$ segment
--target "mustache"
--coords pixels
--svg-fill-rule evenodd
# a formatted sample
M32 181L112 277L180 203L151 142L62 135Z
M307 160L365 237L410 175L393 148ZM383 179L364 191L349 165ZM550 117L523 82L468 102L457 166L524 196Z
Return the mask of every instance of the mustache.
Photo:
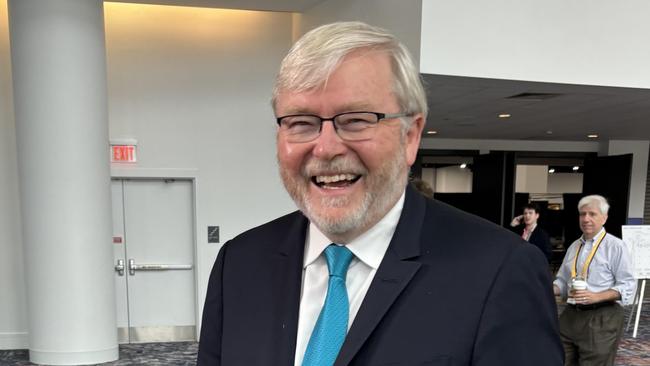
M360 175L366 175L368 171L366 167L356 160L347 158L340 157L332 160L327 160L311 159L305 164L301 170L301 174L307 178L318 175L350 173Z

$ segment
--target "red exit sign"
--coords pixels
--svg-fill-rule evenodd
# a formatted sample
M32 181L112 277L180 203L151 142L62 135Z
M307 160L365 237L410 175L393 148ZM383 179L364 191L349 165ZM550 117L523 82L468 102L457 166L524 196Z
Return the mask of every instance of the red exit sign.
M137 161L136 156L136 145L111 145L111 162L131 163L135 163Z

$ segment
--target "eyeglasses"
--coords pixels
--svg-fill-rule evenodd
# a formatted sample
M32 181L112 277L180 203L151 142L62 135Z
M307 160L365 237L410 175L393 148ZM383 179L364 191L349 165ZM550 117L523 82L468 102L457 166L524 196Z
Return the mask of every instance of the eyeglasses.
M286 136L288 142L308 142L317 138L321 134L323 122L327 121L331 121L339 137L346 141L359 141L371 139L374 135L379 121L409 116L412 114L404 113L389 114L363 111L357 112L347 112L338 114L328 118L324 118L316 115L300 114L283 116L277 118L277 122L280 128L280 133Z

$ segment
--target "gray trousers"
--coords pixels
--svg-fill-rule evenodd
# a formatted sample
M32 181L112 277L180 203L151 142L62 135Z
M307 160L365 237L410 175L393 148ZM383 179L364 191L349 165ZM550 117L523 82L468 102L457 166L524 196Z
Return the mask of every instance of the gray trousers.
M624 318L624 310L618 303L610 306L606 306L595 309L583 310L568 306L561 315L559 321L560 333L565 352L565 366L613 366L618 345L623 332Z

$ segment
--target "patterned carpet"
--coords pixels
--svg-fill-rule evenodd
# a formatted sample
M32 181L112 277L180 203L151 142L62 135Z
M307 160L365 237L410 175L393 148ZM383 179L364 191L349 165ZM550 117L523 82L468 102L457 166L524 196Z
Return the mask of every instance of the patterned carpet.
M173 343L159 343L129 344L119 345L120 360L101 364L101 366L133 366L138 365L167 366L187 366L196 365L197 343L193 342L177 342ZM35 364L28 361L28 350L18 350L4 351L0 350L0 366L30 366Z
M197 346L196 342L179 342L177 343L156 343L120 345L120 357L118 361L102 364L102 366L126 366L145 365L186 366L195 365ZM645 302L641 318L637 338L632 338L633 322L630 327L629 331L625 333L620 345L615 366L650 366L650 303ZM28 350L14 350L4 351L0 350L0 366L28 366L35 365L28 361ZM630 313L629 308L626 313Z
M650 303L646 297L643 307L638 329L637 338L632 338L636 311L633 315L631 309L626 309L626 326L631 314L632 317L629 329L624 335L617 353L616 366L650 366Z

